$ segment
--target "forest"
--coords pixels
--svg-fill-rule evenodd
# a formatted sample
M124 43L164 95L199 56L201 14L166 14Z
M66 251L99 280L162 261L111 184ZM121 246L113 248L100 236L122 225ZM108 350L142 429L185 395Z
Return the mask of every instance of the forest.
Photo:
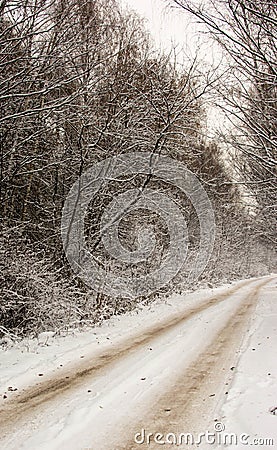
M276 3L270 0L255 2L248 0L208 0L202 7L198 1L172 0L166 5L185 11L206 25L208 32L225 54L229 69L204 71L197 56L181 68L174 59L174 55L157 51L143 21L135 12L124 9L117 0L1 0L0 5L0 206L1 215L0 337L15 339L50 330L58 332L98 323L108 318L170 294L267 274L276 271L276 180L277 116ZM102 268L121 276L127 269L128 263L120 263L108 253L101 239L101 218L111 201L128 190L142 187L156 191L173 200L186 221L188 230L188 254L186 263L168 283L149 295L139 295L131 300L123 295L111 295L89 286L73 270L65 254L61 234L63 208L71 188L90 168L106 159L130 154L135 152L163 156L182 164L199 180L211 203L215 217L216 231L213 252L204 270L197 280L190 281L187 277L187 265L192 264L200 246L199 219L191 200L173 186L154 176L150 178L144 173L112 179L100 188L88 207L84 228L87 245ZM133 253L141 244L137 239L143 225L155 235L155 247L146 260L134 263L130 269L133 277L156 270L166 256L170 243L167 224L156 212L139 205L120 220L118 231L121 246ZM206 137L207 99L219 103L232 124L229 134L216 136L212 141Z

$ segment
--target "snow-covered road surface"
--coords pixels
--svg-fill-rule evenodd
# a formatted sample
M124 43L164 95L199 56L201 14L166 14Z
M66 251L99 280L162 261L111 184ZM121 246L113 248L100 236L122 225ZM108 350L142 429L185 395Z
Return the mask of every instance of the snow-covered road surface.
M85 449L102 450L152 448L171 448L175 445L154 442L154 436L149 437L150 443L135 443L143 440L144 429L146 434L190 433L197 438L199 432L214 431L215 422L223 423L229 433L249 433L251 438L273 438L277 447L277 416L270 414L269 409L277 405L277 355L277 310L276 283L271 276L260 279L244 281L222 288L171 298L167 304L159 303L143 309L137 314L132 313L112 320L103 327L76 336L55 340L48 346L30 344L29 353L19 348L1 352L1 401L0 405L1 449L59 449L78 450ZM217 448L204 442L200 448ZM243 444L227 448L248 448ZM184 444L178 448L189 448Z

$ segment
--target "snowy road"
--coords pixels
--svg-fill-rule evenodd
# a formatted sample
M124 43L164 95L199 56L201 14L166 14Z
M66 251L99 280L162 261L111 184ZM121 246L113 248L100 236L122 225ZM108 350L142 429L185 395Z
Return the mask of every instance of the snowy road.
M38 348L36 353L21 353L11 350L1 357L1 391L6 392L0 404L1 449L63 449L76 450L87 449L100 450L152 448L173 448L170 443L162 444L154 441L154 434L158 432L164 436L168 433L190 433L194 436L209 429L213 430L214 424L222 418L225 410L231 416L229 396L233 402L232 412L237 406L233 393L237 388L234 384L243 366L243 358L249 347L248 343L251 335L262 327L265 333L265 321L273 318L270 336L261 336L259 345L267 338L265 345L271 345L270 352L275 350L277 307L276 289L273 278L266 277L261 279L243 281L230 286L172 299L168 305L159 304L132 315L116 319L104 334L89 331L86 335L64 340L59 347L52 345ZM266 380L261 379L268 389L272 389L277 401L276 380L276 362L274 367L265 367ZM263 422L267 421L267 432L276 430L277 418L266 410ZM265 356L265 364L270 365L277 355L268 357L268 347ZM148 445L143 430L147 434L151 433ZM19 388L14 393L8 386ZM207 443L205 448L216 448ZM263 355L259 355L258 367Z

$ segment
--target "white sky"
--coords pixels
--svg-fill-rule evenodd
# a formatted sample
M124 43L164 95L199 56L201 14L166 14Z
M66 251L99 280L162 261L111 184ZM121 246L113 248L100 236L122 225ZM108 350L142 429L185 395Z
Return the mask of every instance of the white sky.
M146 19L146 26L149 30L157 48L170 52L174 44L176 60L180 66L189 67L197 53L199 59L206 65L206 69L221 63L221 55L218 48L212 40L208 38L207 34L203 33L205 29L204 25L197 24L193 18L186 12L176 5L170 0L121 0L121 4L135 10L138 14ZM210 104L208 109L207 120L208 133L213 136L216 129L225 123L225 118L217 108Z
M211 41L207 43L207 38L200 32L204 28L194 22L191 16L180 8L177 8L171 0L121 0L122 6L126 5L138 12L141 16L147 19L146 25L150 32L154 40L157 47L167 51L172 50L172 44L176 48L177 58L180 63L188 58L193 58L198 50L200 46L200 57L211 63L214 59L218 59Z

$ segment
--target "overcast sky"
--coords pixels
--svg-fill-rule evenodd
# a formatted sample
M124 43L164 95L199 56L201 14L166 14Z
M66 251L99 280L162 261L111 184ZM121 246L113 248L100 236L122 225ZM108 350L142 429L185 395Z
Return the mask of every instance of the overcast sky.
M176 50L174 54L177 54L177 62L184 67L189 67L197 52L199 58L207 65L219 65L221 58L218 48L203 32L205 30L204 25L196 24L194 19L181 9L174 6L172 0L120 0L123 6L127 5L130 8L135 10L143 17L147 19L146 24L158 49L162 49L166 51L170 51L173 44ZM207 125L210 133L213 134L218 125L223 126L225 119L221 112L210 104L207 116Z
M155 42L157 47L168 51L172 48L172 44L175 46L178 57L178 61L181 62L189 57L190 59L194 57L197 51L199 46L201 47L200 54L202 58L209 62L217 58L214 54L214 49L210 41L209 44L201 31L202 29L188 14L181 9L174 6L173 2L169 0L121 0L122 4L126 5L135 10L143 17L147 19L146 24Z

